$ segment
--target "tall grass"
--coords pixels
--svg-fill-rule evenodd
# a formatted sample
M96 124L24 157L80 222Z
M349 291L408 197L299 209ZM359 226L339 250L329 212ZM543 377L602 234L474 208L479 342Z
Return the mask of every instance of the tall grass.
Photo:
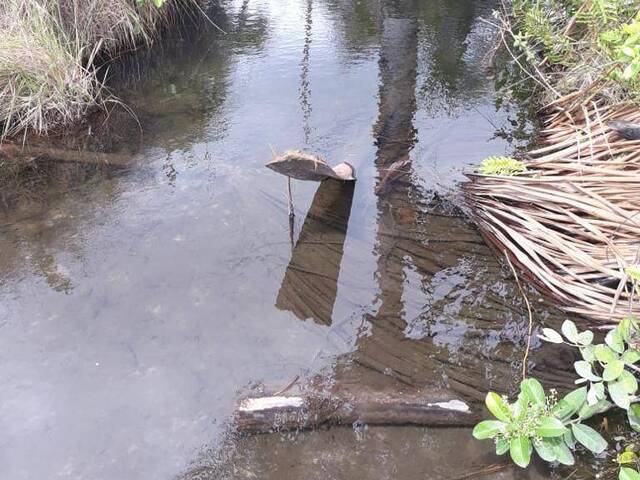
M160 24L169 17L175 0L160 8L149 1L141 3L135 0L1 0L0 5L0 121L2 138L30 129L42 133L77 121L91 108L104 101L103 86L98 78L94 62L98 54L111 53L143 43L150 43Z

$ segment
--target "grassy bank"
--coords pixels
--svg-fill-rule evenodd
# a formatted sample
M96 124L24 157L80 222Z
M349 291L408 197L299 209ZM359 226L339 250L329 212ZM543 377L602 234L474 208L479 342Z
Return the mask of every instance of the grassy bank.
M562 101L568 96L575 99L585 99L597 98L609 104L640 99L640 26L639 3L635 0L516 0L495 15L503 32L506 45L517 64L540 86L541 104Z
M43 133L78 121L90 109L105 102L108 98L98 77L96 59L152 42L162 25L174 19L179 9L196 0L1 0L0 5L0 124L2 138L28 129Z

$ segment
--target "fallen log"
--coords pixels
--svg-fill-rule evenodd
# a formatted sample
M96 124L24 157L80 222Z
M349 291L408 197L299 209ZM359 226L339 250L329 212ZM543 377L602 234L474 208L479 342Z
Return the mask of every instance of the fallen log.
M462 400L454 394L445 390L381 391L364 388L340 388L335 385L328 390L316 387L292 387L285 393L259 393L242 397L236 405L234 420L237 431L244 433L266 433L278 431L311 429L325 426L362 424L375 425L410 425L436 427L469 427L475 425L480 419L480 409Z
M82 150L68 150L51 147L43 147L31 145L22 146L8 143L0 145L0 156L5 156L11 159L28 159L30 160L43 158L58 161L91 164L119 166L130 166L134 161L134 156L130 154L110 153Z

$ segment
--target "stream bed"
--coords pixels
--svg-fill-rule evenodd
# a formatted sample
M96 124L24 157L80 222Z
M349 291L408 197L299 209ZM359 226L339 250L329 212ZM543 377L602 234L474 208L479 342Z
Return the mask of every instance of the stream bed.
M507 103L499 109L487 58L495 44L495 33L485 21L497 5L494 1L249 0L222 2L208 13L225 34L205 24L115 65L112 91L131 109L109 140L88 138L110 151L131 154L132 164L115 167L66 163L36 167L26 180L4 186L0 222L0 476L3 480L264 479L458 479L506 460L493 456L491 442L474 442L468 429L365 426L242 437L234 434L229 422L237 397L257 382L323 375L330 381L390 388L400 385L453 391L469 401L480 401L488 389L512 393L521 379L521 360L527 340L528 316L517 286L461 209L459 187L464 169L490 155L510 154L517 145L507 139L519 112ZM305 149L324 156L330 164L347 161L357 169L356 184L292 182L296 219L290 232L285 179L262 166L273 154L291 148ZM571 386L571 353L533 339L529 366L549 388ZM529 289L537 324L556 326L565 318ZM535 464L528 472L498 468L488 478L547 478L552 473ZM379 182L399 160L402 174Z

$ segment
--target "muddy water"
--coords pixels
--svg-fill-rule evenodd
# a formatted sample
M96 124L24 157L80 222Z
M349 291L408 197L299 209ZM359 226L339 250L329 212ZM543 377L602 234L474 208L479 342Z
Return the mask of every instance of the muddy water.
M509 152L515 147L495 132L511 127L515 108L496 109L492 78L484 65L494 35L480 17L490 17L493 2L464 0L411 2L307 0L226 2L208 12L226 35L210 27L190 28L164 46L113 67L121 77L111 87L139 118L111 119L112 137L99 138L87 129L87 143L133 157L126 167L37 163L3 189L0 235L0 479L31 479L310 478L342 479L453 478L497 463L489 446L472 441L466 429L377 428L361 426L295 434L234 437L228 424L235 397L258 381L287 381L297 375L324 375L332 382L388 388L448 388L469 401L481 399L488 388L511 393L519 380L528 320L518 289L458 206L462 169L489 155ZM284 178L262 167L273 151L302 147L325 156L329 162L350 161L359 176L355 185L293 182L296 221L290 232ZM534 341L529 365L550 386L566 386L568 353ZM563 318L530 292L537 320L554 326ZM494 475L504 479L520 475L505 469ZM526 477L549 475L535 468Z

